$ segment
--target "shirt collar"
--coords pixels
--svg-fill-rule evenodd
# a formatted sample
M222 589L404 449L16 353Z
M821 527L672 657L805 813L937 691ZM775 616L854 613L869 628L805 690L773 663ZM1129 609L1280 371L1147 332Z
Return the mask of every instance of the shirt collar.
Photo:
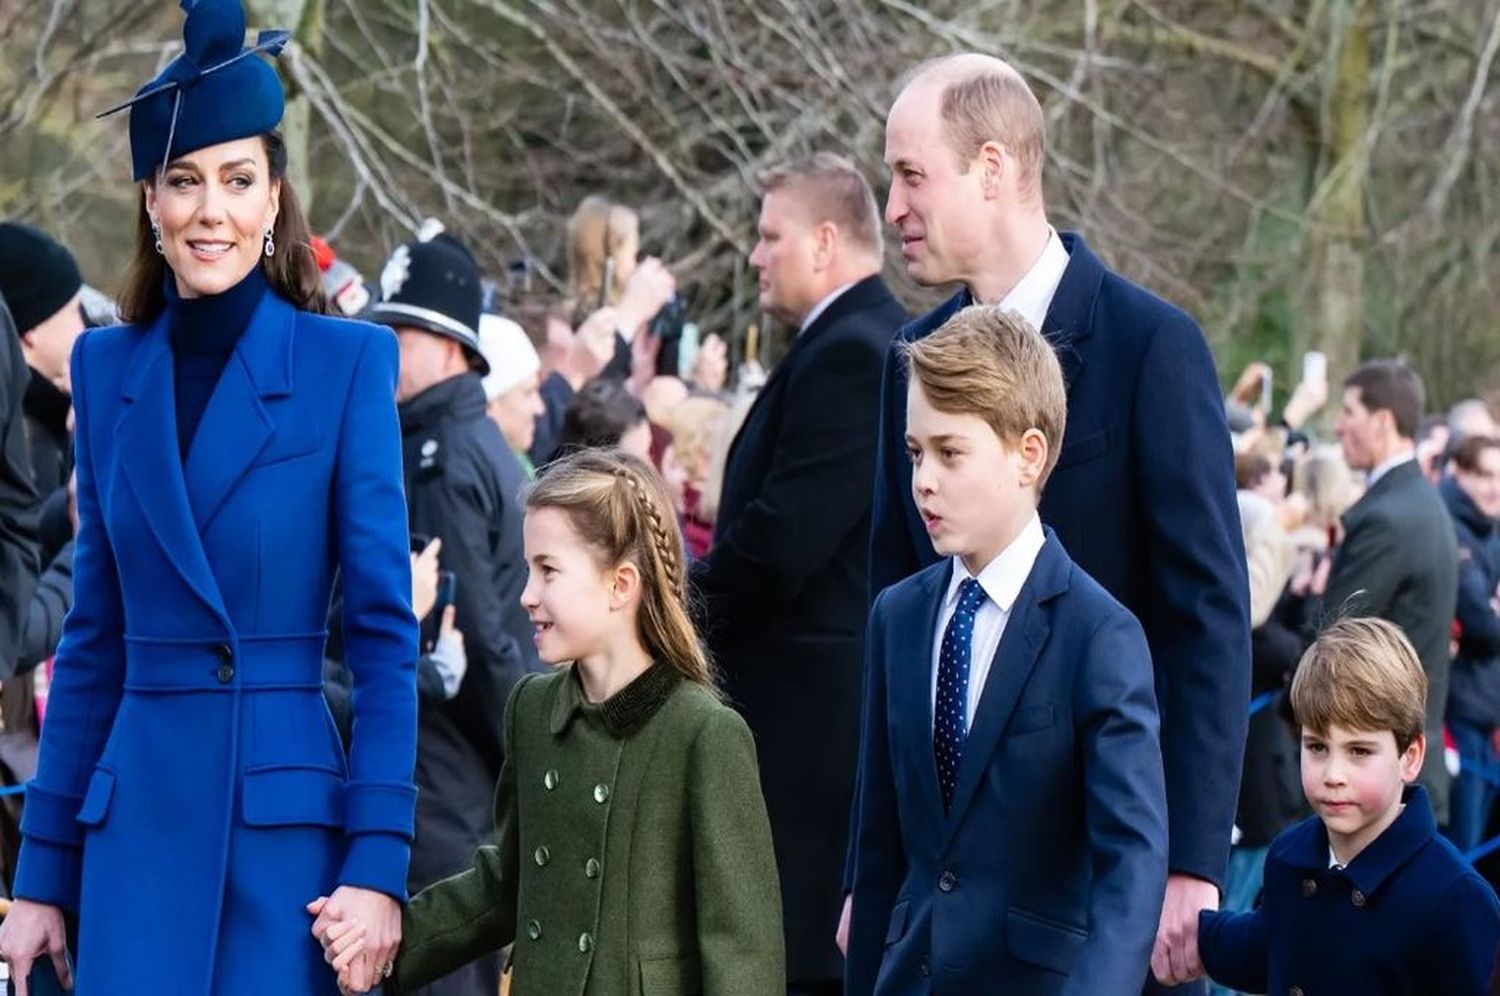
M1406 462L1415 460L1415 454L1410 451L1390 458L1375 467L1369 474L1367 480L1367 489L1372 487L1392 470Z
M1002 300L999 306L1004 310L1017 312L1038 331L1042 330L1051 303L1069 262L1069 255L1057 232L1049 226L1049 237L1040 256L1030 269Z
M998 555L980 571L977 580L988 598L1006 613L1010 612L1045 543L1045 534L1038 516L1035 512L1019 535ZM960 558L955 556L945 603L950 606L957 600L960 585L971 576Z
M807 314L800 325L799 334L806 331L832 304L836 299L852 287L859 281L851 281L840 286L835 289L816 304Z

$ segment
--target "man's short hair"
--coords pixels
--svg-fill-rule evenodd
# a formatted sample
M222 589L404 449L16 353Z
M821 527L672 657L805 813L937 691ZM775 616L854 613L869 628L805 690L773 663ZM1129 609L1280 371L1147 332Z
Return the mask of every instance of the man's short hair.
M1361 365L1344 380L1344 387L1359 389L1361 404L1370 412L1385 410L1392 413L1399 437L1414 441L1420 425L1425 404L1425 390L1419 375L1401 360L1372 360Z
M966 171L984 143L992 141L1007 149L1019 164L1021 190L1040 194L1046 145L1046 121L1037 97L1020 73L1002 60L970 52L934 58L916 67L902 78L902 87L931 70L947 70L940 97L940 109L945 135L962 171ZM958 66L973 63L966 71Z
M832 222L852 244L879 256L883 250L879 208L869 183L853 162L845 157L827 152L819 152L768 169L758 179L763 196L775 190L791 190L798 193L814 224Z
M1480 471L1480 462L1484 453L1491 449L1500 450L1500 437L1471 435L1460 439L1453 448L1451 459L1454 465L1465 472L1473 474Z
M1314 734L1327 734L1333 726L1364 732L1392 731L1399 751L1403 752L1424 729L1427 679L1415 649L1399 627L1385 620L1371 617L1349 617L1337 621L1324 630L1301 658L1290 689L1291 705L1297 724Z
M995 306L973 305L958 312L931 335L902 345L901 350L908 370L934 408L949 414L973 414L984 420L1007 446L1017 446L1027 429L1038 429L1048 442L1048 459L1036 486L1039 493L1057 462L1066 425L1067 396L1060 364L1049 342L1018 314Z

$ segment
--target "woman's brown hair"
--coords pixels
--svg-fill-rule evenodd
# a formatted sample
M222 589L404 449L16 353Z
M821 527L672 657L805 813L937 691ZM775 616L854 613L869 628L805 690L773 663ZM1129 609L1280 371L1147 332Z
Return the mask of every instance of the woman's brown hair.
M592 194L581 202L567 223L568 273L568 295L575 312L575 325L600 306L600 295L603 288L606 261L617 257L631 244L639 245L639 220L635 211ZM605 304L617 304L623 291L623 280L616 274L608 291Z
M653 468L638 458L615 449L589 449L553 462L543 473L527 497L527 509L554 508L567 514L574 530L608 568L628 561L637 565L643 583L638 619L638 638L652 658L670 666L686 679L713 688L715 684L710 664L688 613L685 557L682 540L665 486Z
M328 314L319 271L312 249L310 228L287 174L288 153L281 136L273 132L262 135L271 179L280 181L279 207L273 229L276 254L261 261L270 287L300 310ZM121 319L129 323L144 323L155 319L166 306L164 283L168 270L166 259L155 249L155 236L142 198L138 203L138 213L132 254L118 302Z

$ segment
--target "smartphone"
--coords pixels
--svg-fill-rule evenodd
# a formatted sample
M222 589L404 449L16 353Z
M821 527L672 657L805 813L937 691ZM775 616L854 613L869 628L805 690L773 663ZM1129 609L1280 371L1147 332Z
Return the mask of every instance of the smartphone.
M442 617L448 606L453 605L456 594L456 573L449 570L439 570L437 596L432 610L421 623L420 650L424 655L432 652L436 645L441 631Z
M1255 406L1264 412L1270 412L1272 405L1273 373L1268 365L1261 380L1259 397Z
M1316 383L1326 379L1327 371L1326 355L1320 351L1310 351L1304 354L1303 360L1302 379L1304 383Z
M607 257L604 263L599 299L597 303L598 308L606 307L610 302L614 277L614 261L613 257Z

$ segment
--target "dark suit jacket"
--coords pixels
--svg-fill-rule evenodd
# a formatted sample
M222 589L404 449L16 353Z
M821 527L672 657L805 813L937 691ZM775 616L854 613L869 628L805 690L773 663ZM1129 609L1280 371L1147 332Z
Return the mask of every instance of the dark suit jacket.
M755 732L785 900L790 978L795 982L839 979L843 964L832 939L842 899L840 884L858 740L860 672L868 604L868 533L882 363L890 341L907 316L877 275L851 286L795 340L748 413L728 458L713 549L694 565L693 578L701 594L709 642L731 698Z
M1068 387L1069 411L1060 458L1039 505L1043 522L1053 528L1070 556L1140 620L1151 648L1162 717L1162 737L1171 830L1171 869L1222 884L1235 810L1247 721L1250 659L1247 568L1238 516L1230 441L1212 358L1200 330L1188 315L1106 269L1079 236L1061 235L1071 257L1042 329L1055 344ZM937 559L910 497L910 466L905 451L906 380L893 353L886 366L872 538L872 592ZM901 331L904 339L925 337L970 300L965 291Z
M1395 822L1341 871L1330 870L1327 830L1316 816L1287 830L1272 844L1266 863L1262 906L1252 913L1202 912L1198 947L1209 976L1224 985L1255 993L1359 994L1363 996L1481 996L1486 990L1500 937L1500 906L1491 887L1438 831L1426 794L1420 786L1407 790L1406 806Z
M853 871L853 905L846 988L848 996L955 996L991 992L1019 996L1134 996L1146 977L1167 875L1167 812L1150 653L1137 620L1070 560L1050 529L1046 543L1011 610L962 755L951 809L943 812L933 753L932 652L940 606L951 577L951 562L939 563L881 593L870 621Z
M1450 667L1449 640L1457 600L1458 556L1453 524L1437 491L1423 476L1415 459L1398 465L1380 478L1344 516L1345 538L1336 554L1324 598L1325 614L1331 617L1354 615L1379 616L1401 627L1417 651L1428 679L1427 720L1428 751L1421 778L1428 789L1439 823L1446 823L1449 779L1444 764L1442 730Z

